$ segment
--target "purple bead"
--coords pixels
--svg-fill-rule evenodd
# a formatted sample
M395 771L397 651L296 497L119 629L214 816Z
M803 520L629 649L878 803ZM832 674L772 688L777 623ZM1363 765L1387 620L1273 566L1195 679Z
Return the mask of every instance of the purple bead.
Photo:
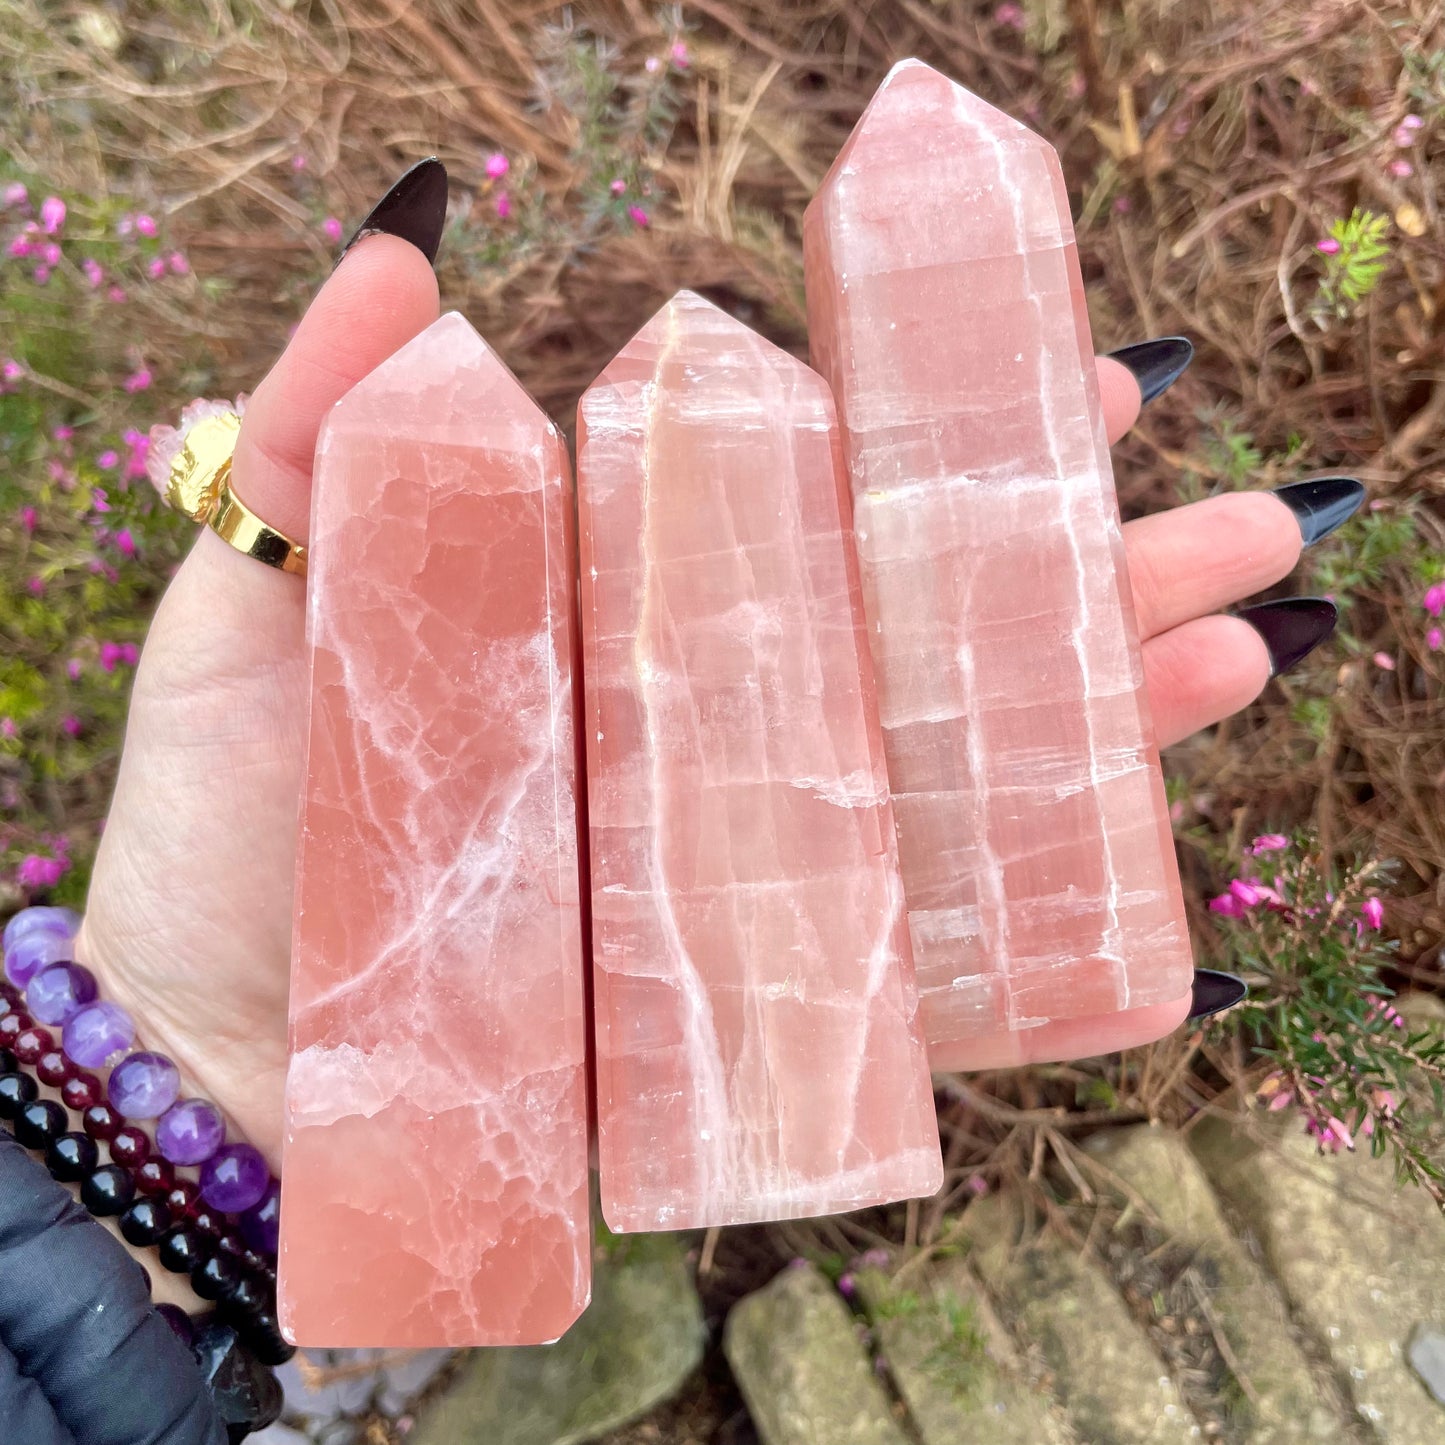
M145 1120L159 1118L175 1102L179 1092L179 1073L174 1063L164 1056L153 1052L141 1051L130 1055L112 1070L108 1083L108 1096L111 1106L126 1120Z
M248 1144L230 1144L219 1149L202 1167L200 1178L202 1199L215 1210L227 1213L237 1213L253 1208L263 1199L270 1178L268 1166L258 1150Z
M274 1257L277 1253L279 1241L279 1209L280 1185L276 1180L270 1180L260 1202L240 1215L239 1225L242 1236L250 1248L259 1254Z
M33 931L40 930L70 938L78 932L81 917L70 908L47 906L35 906L23 909L12 917L5 925L3 935L3 947L7 951L22 937Z
M158 1120L155 1130L156 1147L165 1159L176 1165L200 1165L215 1154L225 1141L225 1124L220 1114L210 1103L197 1099L185 1099L176 1103Z
M49 965L35 974L26 990L26 1006L37 1022L51 1025L64 1024L74 1015L98 998L98 986L93 974L83 966L72 962L62 962Z
M23 990L41 969L53 963L71 960L73 952L73 944L69 936L38 928L24 934L5 949L5 973L10 982Z
M62 1039L64 1054L77 1066L87 1069L103 1068L130 1049L135 1039L134 1025L128 1014L121 1006L109 1001L99 1001L80 1010L65 1023Z

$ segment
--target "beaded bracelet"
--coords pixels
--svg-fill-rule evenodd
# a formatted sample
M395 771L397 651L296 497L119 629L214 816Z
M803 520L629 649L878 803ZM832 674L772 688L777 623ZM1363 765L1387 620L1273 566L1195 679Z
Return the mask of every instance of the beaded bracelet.
M43 1154L51 1175L61 1182L78 1184L82 1203L94 1216L115 1216L124 1239L138 1247L155 1246L165 1269L188 1276L196 1295L218 1304L258 1359L279 1364L295 1352L280 1334L275 1315L275 1259L278 1230L279 1186L252 1145L227 1142L220 1112L202 1099L179 1099L180 1071L165 1055L133 1048L136 1028L121 1006L99 999L95 977L70 957L80 918L68 909L35 907L13 916L3 932L5 977L0 982L0 1118L10 1123L18 1143ZM191 1344L184 1310L159 1306L173 1328ZM59 1091L63 1104L40 1097L40 1085ZM155 1149L139 1120L155 1120ZM81 1116L81 1130L71 1130L67 1109ZM106 1143L111 1163L100 1164L98 1145ZM198 1180L178 1175L177 1171L198 1166ZM92 1070L110 1070L105 1084Z

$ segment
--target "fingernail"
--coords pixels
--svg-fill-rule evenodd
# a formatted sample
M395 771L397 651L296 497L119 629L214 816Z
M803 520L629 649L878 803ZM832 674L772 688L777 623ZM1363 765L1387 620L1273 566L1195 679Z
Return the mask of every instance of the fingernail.
M417 163L404 172L360 224L338 256L338 263L365 236L377 233L394 235L415 245L431 263L435 261L446 219L447 191L447 173L441 162L434 156Z
M1295 515L1302 533L1304 545L1308 547L1324 539L1340 527L1358 510L1366 495L1365 487L1358 479L1345 476L1327 476L1300 480L1274 489L1274 495L1287 505Z
M1192 997L1188 1018L1192 1020L1207 1017L1220 1012L1240 1002L1248 992L1247 986L1240 978L1226 972L1206 969L1196 969L1193 976Z
M1193 344L1182 335L1151 339L1110 352L1111 358L1126 366L1134 375L1140 388L1142 402L1147 403L1156 398L1176 382L1190 364L1194 354Z
M1235 614L1250 624L1265 642L1271 661L1271 676L1278 676L1298 663L1333 632L1338 616L1335 604L1323 598L1290 598L1241 608Z

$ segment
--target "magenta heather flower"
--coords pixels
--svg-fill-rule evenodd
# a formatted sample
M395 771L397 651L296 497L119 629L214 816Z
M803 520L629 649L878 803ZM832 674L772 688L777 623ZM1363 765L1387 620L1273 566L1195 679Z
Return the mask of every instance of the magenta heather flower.
M51 267L43 264L34 268L32 275L34 280L37 285L46 285L50 279L51 273Z
M190 270L188 259L181 251L172 251L167 258L167 263L172 273L179 276L189 274Z
M1267 902L1276 903L1282 902L1279 895L1274 889L1255 879L1236 878L1229 883L1229 891L1245 909Z
M91 289L97 289L104 283L104 271L100 263L93 258L86 258L81 264L81 269L84 274Z
M1396 664L1394 659L1386 652L1380 651L1374 654L1373 658L1374 664L1383 670L1392 672L1396 670Z
M28 189L21 183L15 182L7 185L3 192L3 201L5 206L9 208L16 208L28 205Z
M102 643L99 650L99 659L101 668L108 673L113 673L121 661L121 650L119 644L107 641Z
M60 246L53 242L45 244L41 249L42 258L45 264L52 268L59 264L63 254Z
M158 226L153 217L146 213L142 213L134 216L134 227L137 232L145 237L152 238L158 234Z
M79 680L83 672L83 664L79 658L72 658L67 662L66 669L68 677L73 681Z
M30 854L22 859L17 870L17 881L21 887L30 890L44 889L54 887L68 871L70 864L68 858Z
M341 221L336 216L327 216L322 223L322 231L326 238L333 244L338 242L342 239L343 229Z
M1445 647L1445 632L1439 627L1433 627L1426 632L1426 643L1431 651L1438 651Z
M33 242L24 235L14 237L8 244L7 253L13 258L27 258L35 248Z
M62 718L61 723L62 730L71 738L78 737L83 729L79 718L72 714Z
M135 643L128 642L120 644L120 661L132 667L138 663L139 651Z
M845 1273L837 1280L837 1289L844 1299L851 1300L856 1296L856 1281L853 1273Z
M123 384L123 388L126 392L134 394L149 388L153 380L152 372L143 363L136 371L126 378Z
M509 219L512 213L512 206L510 197L507 191L503 190L497 193L494 202L496 215L503 220Z
M63 226L67 215L67 208L64 201L54 196L48 196L42 201L39 214L41 227L47 235L54 235Z
M1434 584L1427 590L1424 596L1422 605L1428 614L1433 617L1440 617L1445 610L1445 580Z
M38 520L37 509L33 506L25 506L21 514L22 525L27 533L34 533Z
M637 228L644 229L650 225L650 218L648 212L640 206L632 205L627 208L627 214Z
M291 158L291 167L293 171L300 172L306 169L308 164L307 157L301 153L296 153Z
M132 534L128 528L123 528L115 534L114 540L118 550L127 558L135 558L137 550L136 544Z
M0 719L0 737L11 741L17 736L18 730L13 718L6 716Z
M1255 856L1287 849L1291 842L1285 835L1277 834L1265 834L1256 837L1248 851Z
M624 178L619 177L612 180L609 188L612 194L619 196L623 194L627 189L627 183Z
M1231 890L1209 900L1208 907L1209 911L1226 917L1241 918L1245 916L1246 910L1245 906Z
M117 285L112 285L107 292L107 300L114 304L124 303L127 299L127 294L123 288Z
M1391 161L1387 167L1387 171L1392 177L1400 179L1408 178L1414 174L1414 166L1408 159L1398 158Z
M51 434L54 441L64 443L72 439L74 435L74 430L72 427L63 425L55 427Z
M661 68L662 63L660 58L656 55L647 57L644 63L645 70L650 74L656 74Z
M1383 903L1378 897L1370 897L1365 900L1361 908L1361 916L1365 925L1372 930L1378 931L1383 926Z
M27 588L31 595L38 597L44 594L45 588L45 580L41 577L37 575L28 579Z
M151 279L156 280L163 278L166 274L166 263L162 257L154 257L147 264L147 273Z
M687 69L690 64L690 55L688 47L683 41L679 40L672 45L670 51L670 57L673 63L680 69Z
M993 18L997 24L1020 31L1026 29L1026 18L1022 7L1015 3L1002 3L995 9Z
M94 488L92 492L91 505L93 510L99 514L105 514L111 510L108 500L108 494L104 488Z
M1316 242L1315 249L1320 253L1327 255L1334 255L1339 253L1341 246L1339 240L1333 237L1325 237Z
M110 470L117 466L119 459L118 453L110 448L96 456L96 465L103 470Z
M488 156L485 165L485 172L488 177L494 180L498 180L507 175L510 169L510 163L508 157L500 152L495 152Z

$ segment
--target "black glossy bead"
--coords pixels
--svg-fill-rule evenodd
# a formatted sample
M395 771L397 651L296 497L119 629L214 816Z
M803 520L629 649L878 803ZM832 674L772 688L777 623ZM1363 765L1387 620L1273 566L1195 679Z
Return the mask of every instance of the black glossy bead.
M166 1269L177 1274L188 1274L202 1262L208 1252L202 1237L186 1225L174 1229L160 1241L158 1252L161 1262Z
M227 1256L216 1253L206 1258L193 1269L190 1276L192 1288L200 1298L210 1301L218 1300L235 1287L239 1277L239 1270L234 1260Z
M12 1050L0 1046L0 1074L7 1074L19 1071L19 1062Z
M78 1182L95 1169L98 1162L98 1149L94 1141L84 1134L77 1132L66 1132L57 1137L48 1147L46 1153L46 1164L53 1178L61 1182Z
M239 1261L243 1259L246 1252L246 1245L241 1236L233 1231L228 1231L222 1235L218 1243L220 1251Z
M274 1290L249 1271L239 1270L234 1282L223 1294L220 1302L226 1313L234 1322L244 1325L266 1311L274 1311L275 1303Z
M92 1215L101 1216L119 1215L132 1203L134 1196L134 1182L128 1171L115 1164L107 1164L95 1170L84 1179L81 1186L81 1201Z
M21 1107L14 1120L14 1132L17 1142L32 1150L44 1150L68 1128L69 1116L63 1106L51 1100L34 1099Z
M39 1087L34 1077L22 1072L0 1073L0 1119L14 1120L24 1106L38 1097Z
M258 1357L253 1347L247 1349L236 1329L214 1316L197 1323L192 1351L210 1391L213 1405L232 1440L243 1440L247 1432L260 1430L279 1417L283 1403L281 1387L274 1374Z
M206 1208L196 1210L191 1219L191 1225L199 1234L213 1242L217 1240L224 1231L227 1221L225 1215Z
M171 1212L163 1200L143 1197L134 1201L120 1217L119 1224L122 1235L131 1244L142 1247L154 1244L172 1227Z
M288 1343L281 1334L274 1312L268 1310L256 1317L246 1328L244 1338L261 1362L269 1366L277 1366L291 1359L296 1352L296 1347Z

